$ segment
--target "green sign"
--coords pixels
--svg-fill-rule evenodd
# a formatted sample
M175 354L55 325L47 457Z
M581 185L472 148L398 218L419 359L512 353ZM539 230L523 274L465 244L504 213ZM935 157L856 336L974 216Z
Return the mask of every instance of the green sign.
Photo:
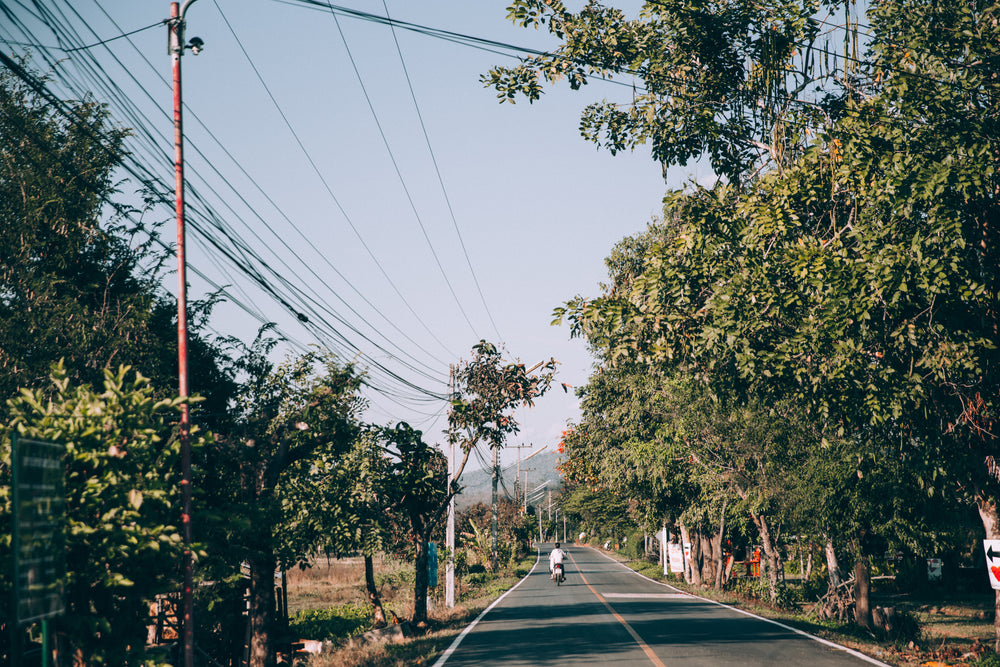
M428 542L428 587L433 588L437 586L438 562L437 544L434 542Z
M15 434L12 439L14 510L13 519L16 619L19 624L25 624L59 615L64 611L63 586L65 575L65 466L64 462L65 446L55 443L20 438Z

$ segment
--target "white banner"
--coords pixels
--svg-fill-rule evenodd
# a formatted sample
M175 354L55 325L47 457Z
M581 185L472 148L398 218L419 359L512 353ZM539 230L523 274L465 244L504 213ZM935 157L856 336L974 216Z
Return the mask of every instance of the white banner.
M684 573L684 552L681 545L676 543L668 543L668 548L670 571L674 573Z

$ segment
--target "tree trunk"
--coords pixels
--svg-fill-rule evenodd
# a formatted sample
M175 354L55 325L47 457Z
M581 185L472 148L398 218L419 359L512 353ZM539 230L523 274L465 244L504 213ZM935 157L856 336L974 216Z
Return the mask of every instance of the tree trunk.
M724 500L720 518L720 526L717 539L716 558L716 566L715 589L720 590L722 589L725 571L725 558L723 545L724 541L725 521L725 514L728 501L728 496Z
M691 544L691 557L685 557L688 555L685 552L684 565L684 578L686 583L691 585L700 583L700 579L696 580L701 573L696 574L696 569L693 564L694 556L693 544L691 542L691 537L684 523L679 523L681 538L682 553L686 544Z
M712 535L704 532L699 532L699 543L701 547L701 552L699 561L701 569L701 576L702 580L706 586L714 583L716 578L716 572L717 552L721 545L717 545L716 535Z
M758 530L761 539L761 543L764 553L764 563L767 573L770 602L775 602L777 598L778 580L778 569L780 565L780 557L777 551L776 546L772 540L770 530L767 519L762 515L751 513L751 518Z
M872 630L872 616L870 604L870 575L866 556L863 553L863 548L859 546L854 568L855 612L856 622L858 626L868 630Z
M426 627L427 623L428 555L427 537L422 534L418 534L416 543L414 594L414 609L413 622L416 627L421 628Z
M368 601L372 606L373 610L373 626L379 628L386 626L386 621L383 607L381 602L380 595L375 583L373 563L373 556L366 553L364 557L365 571L366 589Z
M275 610L274 587L274 574L276 563L273 553L269 551L251 557L250 563L251 590L249 611L251 632L250 641L250 656L249 667L274 667L277 662L274 647L273 624ZM270 531L266 530L267 536L270 537Z
M825 555L827 565L829 580L829 590L834 590L841 584L842 580L838 562L831 537L826 534Z
M1000 539L1000 514L996 501L985 497L981 492L977 492L975 497L977 506L985 531L986 539ZM994 651L1000 654L1000 590L994 590ZM991 565L988 558L987 567Z
M691 583L695 585L700 585L703 583L702 572L702 560L701 537L700 531L696 531L689 533L690 543L690 551L691 571L692 577Z

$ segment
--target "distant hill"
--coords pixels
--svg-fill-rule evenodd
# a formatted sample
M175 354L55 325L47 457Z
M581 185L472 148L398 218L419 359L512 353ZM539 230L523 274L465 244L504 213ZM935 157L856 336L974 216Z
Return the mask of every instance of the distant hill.
M456 498L456 506L461 509L479 502L491 503L492 487L492 475L488 469L465 470L460 480L463 490ZM529 468L527 485L529 492L549 480L548 489L556 490L561 484L561 480L556 470L559 454L553 452L534 456L530 461L522 462L521 482L525 481L523 468ZM504 467L502 471L502 484L498 485L499 497L514 498L517 467L515 463Z

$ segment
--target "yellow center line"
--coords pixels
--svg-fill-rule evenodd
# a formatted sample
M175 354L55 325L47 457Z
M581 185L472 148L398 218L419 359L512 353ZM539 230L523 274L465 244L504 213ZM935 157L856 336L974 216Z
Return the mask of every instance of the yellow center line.
M591 591L617 620L621 623L654 665L658 667L667 667L656 655L653 651L623 617L615 611L604 597L587 581L572 555L567 552L577 571L576 573Z

